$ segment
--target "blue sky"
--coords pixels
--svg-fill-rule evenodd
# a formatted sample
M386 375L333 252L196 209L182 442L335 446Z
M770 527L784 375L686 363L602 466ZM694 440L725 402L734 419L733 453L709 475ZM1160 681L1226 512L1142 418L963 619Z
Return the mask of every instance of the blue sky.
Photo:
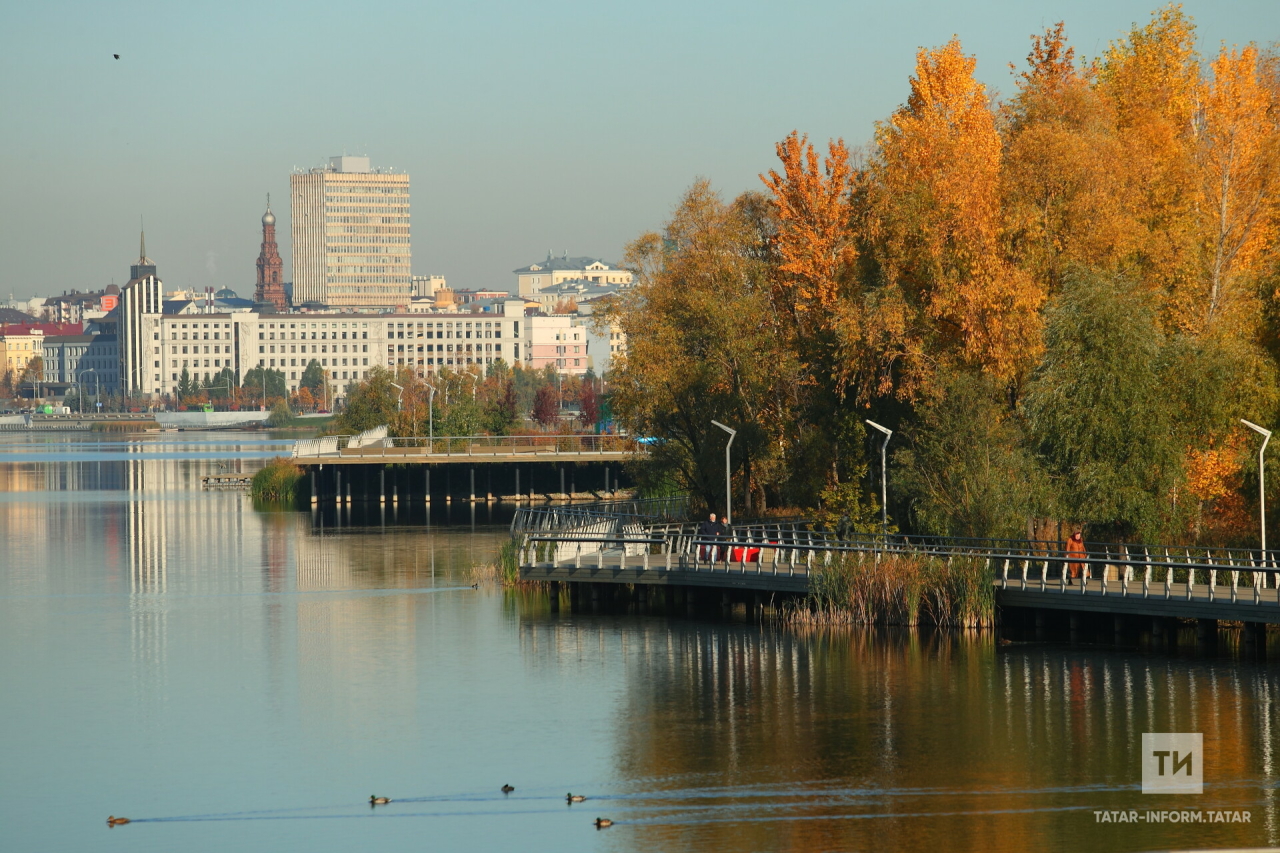
M55 2L9 4L0 33L0 136L0 299L122 283L136 254L139 216L146 219L148 249L168 287L230 287L247 296L252 290L265 194L271 192L288 268L288 177L292 168L320 165L330 154L362 153L412 176L414 273L445 275L454 287L511 287L511 270L544 256L548 249L617 260L629 239L663 223L684 187L706 175L728 195L760 186L756 176L774 164L773 144L795 127L819 140L838 135L858 146L905 97L917 47L943 44L954 33L978 60L978 75L999 94L1014 89L1008 62L1022 63L1032 34L1061 19L1079 53L1094 56L1157 7L1153 0L1062 0L1058 2L674 2L626 3L549 2L193 3ZM1198 25L1203 54L1226 44L1280 40L1280 5L1273 0L1185 3Z

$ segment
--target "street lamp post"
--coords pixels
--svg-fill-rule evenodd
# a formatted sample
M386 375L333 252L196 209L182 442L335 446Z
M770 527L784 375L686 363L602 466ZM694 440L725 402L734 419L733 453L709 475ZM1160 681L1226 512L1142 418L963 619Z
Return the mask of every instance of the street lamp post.
M729 439L725 451L726 485L726 497L725 520L726 527L732 524L731 503L731 481L730 458L730 449L736 434L735 430L715 420L711 420L712 424L729 433Z
M434 431L433 422L434 424L434 397L437 391L436 386L428 382L424 382L430 390L429 391L429 453L433 451Z
M1264 453L1272 432L1257 425L1247 420L1241 419L1241 422L1254 431L1264 436L1264 440L1259 450L1259 478L1260 500L1260 531L1262 558L1263 565L1267 566L1267 552L1265 518L1265 478Z
M83 414L83 391L82 384L83 378L86 373L93 373L95 381L95 411L97 410L99 391L100 391L99 382L99 378L95 369L91 368L80 371L79 380L78 384L81 390L81 410Z
M887 541L887 472L886 451L888 442L894 431L867 419L866 423L884 434L881 450L882 483L882 535Z

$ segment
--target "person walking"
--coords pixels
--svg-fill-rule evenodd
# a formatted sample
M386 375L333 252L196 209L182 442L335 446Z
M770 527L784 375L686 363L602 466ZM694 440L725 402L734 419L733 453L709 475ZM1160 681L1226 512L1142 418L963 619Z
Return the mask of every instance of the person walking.
M1083 542L1081 529L1077 528L1073 532L1066 545L1066 551L1068 558L1074 557L1081 558L1087 557L1087 551ZM1081 562L1068 562L1069 583L1074 583L1075 579L1082 577L1082 572L1085 564Z
M699 544L699 556L701 560L709 560L714 561L715 557L714 547L706 541L719 537L720 526L717 521L717 513L711 512L708 520L701 523L697 532L699 540L703 540L704 544Z

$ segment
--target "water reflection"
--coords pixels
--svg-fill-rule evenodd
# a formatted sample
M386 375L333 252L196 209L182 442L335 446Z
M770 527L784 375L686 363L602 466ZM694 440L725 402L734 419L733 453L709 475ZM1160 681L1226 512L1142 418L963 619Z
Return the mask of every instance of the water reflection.
M1072 848L1157 848L1163 845L1276 842L1277 826L1271 739L1275 718L1276 674L1262 666L1217 660L1189 661L1100 650L1081 652L1058 646L998 648L988 635L944 635L914 632L808 636L753 626L626 618L553 617L531 612L521 624L521 644L530 665L582 669L620 690L614 759L620 779L632 780L612 810L634 828L634 849L1022 849L1046 839L1073 839ZM1193 731L1205 734L1207 793L1191 805L1184 798L1143 796L1138 789L1140 734L1146 731ZM1252 809L1254 824L1245 826L1098 825L1092 810L1193 808Z
M305 512L260 512L243 493L201 490L198 477L228 463L197 458L0 463L0 533L10 548L0 573L0 749L23 774L0 774L0 805L16 849L101 847L101 818L124 802L137 818L209 814L255 822L234 832L176 821L136 825L108 840L133 849L400 849L429 836L439 849L560 849L594 845L621 850L995 849L1148 849L1277 843L1274 756L1277 674L1264 663L1045 644L997 645L989 634L800 633L750 623L551 611L544 592L471 589L471 567L490 561L504 536L510 508L459 503L328 506ZM1137 753L1142 731L1203 731L1208 791L1200 798L1145 797L1138 792ZM1099 825L1093 809L1250 808L1252 825ZM368 787L407 802L369 818ZM589 827L597 813L618 821L606 834ZM588 803L567 807L565 790L587 793ZM504 781L518 786L510 799L496 792ZM56 802L32 794L57 789Z

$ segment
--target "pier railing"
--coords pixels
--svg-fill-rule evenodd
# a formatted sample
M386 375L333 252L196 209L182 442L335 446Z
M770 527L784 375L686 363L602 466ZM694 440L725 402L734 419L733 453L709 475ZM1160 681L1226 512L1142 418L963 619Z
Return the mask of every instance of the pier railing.
M882 560L893 556L979 560L996 589L1134 598L1239 603L1280 607L1280 596L1274 592L1280 575L1274 553L1226 548L1182 548L1091 543L1084 554L1067 553L1058 543L1008 540L958 540L935 537L860 537L839 541L811 531L774 525L734 531L728 536L701 536L686 523L615 528L607 536L583 529L575 536L536 534L525 538L522 566L551 565L657 571L709 572L782 576L812 576L852 556L871 562L873 572Z
M590 456L638 454L643 447L629 436L604 435L523 435L519 436L437 436L381 437L375 441L365 442L354 436L332 436L321 439L303 439L295 442L292 457L301 459L331 457L385 458L394 460L428 457L483 457L513 456L536 458L540 456Z

